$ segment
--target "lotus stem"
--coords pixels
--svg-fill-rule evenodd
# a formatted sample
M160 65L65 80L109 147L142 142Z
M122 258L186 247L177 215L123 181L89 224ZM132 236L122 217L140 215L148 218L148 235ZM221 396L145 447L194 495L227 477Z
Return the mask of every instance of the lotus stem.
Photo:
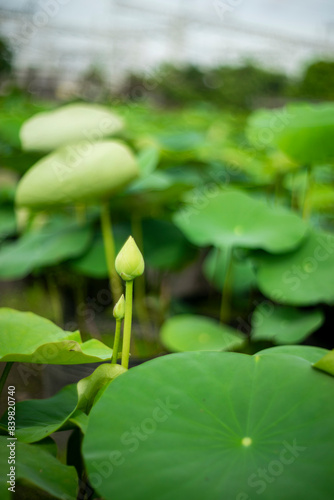
M125 313L123 335L122 360L121 361L122 366L126 369L128 369L129 361L130 350L131 336L132 312L132 307L133 285L133 279L125 282L126 289L125 296Z
M113 303L116 304L120 295L122 292L122 285L119 277L115 269L115 244L113 235L112 226L108 202L102 204L101 211L101 225L104 244L106 260L107 264L110 286L111 291L113 298Z
M113 352L111 364L116 364L117 362L119 349L121 330L121 326L122 320L118 320L117 318L116 323L115 334L113 348Z
M7 362L0 378L0 396L2 392L2 391L8 376L11 369L14 363L15 362Z
M229 247L226 249L227 255L227 262L226 273L224 278L224 282L222 292L222 296L220 314L220 323L226 323L230 319L231 311L231 306L232 284L232 278L233 256L233 247Z
M306 166L307 177L305 191L303 207L302 216L304 220L308 220L310 218L311 212L311 205L310 201L311 189L312 181L311 183L312 177L312 173L310 165Z
M51 308L52 311L53 321L60 326L62 326L64 318L63 315L63 307L60 293L55 280L55 276L49 272L46 277L47 286Z

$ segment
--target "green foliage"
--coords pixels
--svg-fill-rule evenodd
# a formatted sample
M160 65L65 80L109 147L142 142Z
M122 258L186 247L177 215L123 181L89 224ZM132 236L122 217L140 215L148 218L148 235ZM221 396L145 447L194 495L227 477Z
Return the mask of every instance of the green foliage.
M252 340L270 340L277 344L297 344L303 341L312 333L320 328L324 321L324 316L322 312L316 309L312 310L301 310L289 307L271 305L268 310L267 304L260 304L255 310L252 317Z
M288 106L278 111L265 111L261 110L253 114L249 120L248 135L253 144L261 149L268 146L281 148L280 149L301 165L312 165L318 163L332 161L334 158L334 147L332 139L334 131L334 104L322 104L314 105L300 104Z
M314 484L318 496L324 500L331 500L334 480L331 470L331 462L334 458L332 443L334 436L333 412L334 402L332 397L333 379L327 375L311 368L310 362L293 355L273 354L250 356L232 353L197 352L166 356L134 368L111 383L92 410L83 446L83 451L90 478L100 495L107 500L120 496L125 500L132 499L161 498L161 492L177 500L189 495L196 500L206 498L212 500L264 493L264 498L273 500L303 498L307 500L314 500ZM112 474L104 474L98 464L107 464ZM134 479L130 488L125 487L130 476ZM261 476L260 470L265 470L269 480Z
M77 496L77 484L78 480L75 468L64 465L51 454L45 451L38 446L20 442L16 442L16 454L15 475L18 482L37 487L38 491L42 490L50 494L54 498L72 500L76 500ZM7 437L0 436L0 467L2 471L9 471L8 458ZM10 500L11 494L8 490L9 485L5 482L9 479L5 474L2 474L0 480L0 492L2 500Z
M334 100L334 61L318 61L309 65L306 69L300 82L295 91L295 94L299 97L306 99Z
M304 244L294 251L277 256L266 254L262 254L255 257L257 268L257 279L258 285L263 294L275 301L284 304L299 306L313 305L324 302L330 304L334 304L334 291L333 287L334 271L334 237L331 233L311 231Z
M154 75L131 75L125 85L125 92L131 97L135 98L138 94L147 96L151 99L170 105L183 105L196 102L208 102L214 106L238 109L250 109L257 98L265 96L271 98L284 95L287 89L288 80L285 75L268 71L257 67L252 64L247 64L240 67L220 67L209 70L191 65L181 68L170 65L165 65L158 69Z
M91 227L86 225L82 226L70 220L63 218L55 218L40 228L25 233L17 240L4 243L0 250L0 277L3 279L19 279L26 276L34 270L58 264L63 261L80 255L87 249L92 238L92 234ZM7 232L10 228L7 225Z
M197 315L177 315L165 321L160 333L162 342L169 351L221 351L237 349L244 343L245 339L244 335L240 332L226 325L222 325L210 318Z
M205 259L203 266L203 272L208 281L211 283L220 291L222 290L228 270L228 253L226 250L222 249L213 248ZM255 287L256 281L255 274L252 262L249 258L242 258L242 255L241 258L235 257L232 264L232 287L235 295L241 295L249 291L254 285Z
M11 50L7 42L2 38L0 38L0 76L2 77L11 72L12 68L12 59L13 55Z
M5 362L25 362L47 364L70 364L91 363L111 359L112 354L112 350L96 339L92 339L82 343L81 337L79 332L68 332L64 331L50 321L28 312L21 312L5 308L0 308L0 323L2 334L0 337L0 361Z
M199 210L187 206L181 211L175 215L174 220L176 224L192 242L200 246L213 245L224 248L225 247L262 248L273 253L278 253L293 249L300 243L307 231L306 225L294 213L282 208L271 208L265 202L253 198L240 191L233 191L225 190L208 200L204 207Z

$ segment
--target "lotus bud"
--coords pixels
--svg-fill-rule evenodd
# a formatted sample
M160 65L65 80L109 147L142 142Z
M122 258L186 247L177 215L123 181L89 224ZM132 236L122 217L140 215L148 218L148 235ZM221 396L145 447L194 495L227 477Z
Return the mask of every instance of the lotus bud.
M113 311L113 315L116 320L121 320L124 318L125 314L125 301L124 294L122 294L120 298L114 307Z
M134 239L130 236L116 257L115 266L117 272L121 277L125 281L132 281L137 277L142 275L144 271L144 260L142 255Z

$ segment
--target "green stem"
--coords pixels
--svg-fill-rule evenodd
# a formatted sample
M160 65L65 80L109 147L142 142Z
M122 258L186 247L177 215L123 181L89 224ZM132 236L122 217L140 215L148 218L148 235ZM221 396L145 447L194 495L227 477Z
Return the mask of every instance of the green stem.
M121 326L122 320L116 319L115 337L114 338L113 352L111 364L115 364L117 363L119 348L120 338L121 330Z
M133 280L129 281L126 281L125 306L125 312L123 334L122 362L121 360L122 366L127 369L128 368L130 351L131 334L132 314L132 306L133 284Z
M62 326L64 318L63 315L63 309L61 296L54 275L49 272L46 276L48 290L50 303L52 311L53 320L57 325Z
M5 383L7 378L12 366L13 366L14 362L7 362L1 376L0 381L0 396Z
M79 225L86 223L86 208L84 204L77 204L75 207L76 218Z
M303 211L302 216L304 220L310 219L309 218L311 214L310 198L311 192L311 184L312 186L311 177L312 175L311 168L308 164L307 169L307 179L304 198L303 209Z
M222 297L220 313L220 323L226 323L230 319L231 311L231 306L232 282L233 246L226 248L227 256L227 261L226 272L222 292Z
M104 244L107 265L109 277L110 286L113 298L114 305L116 304L122 292L122 285L119 277L115 269L115 260L116 256L115 251L115 246L109 209L108 203L103 203L101 209L101 225Z

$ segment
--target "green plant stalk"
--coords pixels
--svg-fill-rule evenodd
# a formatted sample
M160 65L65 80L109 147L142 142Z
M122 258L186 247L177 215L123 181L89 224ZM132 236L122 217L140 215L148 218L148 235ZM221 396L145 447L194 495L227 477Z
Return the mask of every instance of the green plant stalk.
M47 286L53 318L53 321L60 326L63 325L63 309L61 297L54 275L50 274L46 274Z
M117 363L119 348L120 341L121 327L122 320L116 319L116 324L114 341L113 348L113 352L111 364L115 364Z
M112 225L110 216L108 203L103 203L101 207L101 225L104 244L106 260L107 264L110 286L114 304L116 304L122 292L122 286L121 281L115 269L115 244L112 229Z
M75 207L76 221L77 219L78 224L84 224L86 221L86 208L84 204L77 204Z
M125 312L123 332L123 337L122 358L121 363L124 368L128 369L130 351L131 335L132 313L132 307L133 285L133 280L129 281L126 281L125 304Z
M304 220L308 220L310 217L311 213L311 209L310 198L312 186L312 173L310 165L309 165L305 168L307 168L307 181L305 191L303 207L302 216Z
M7 362L4 369L0 379L0 396L2 392L2 391L12 366L13 366L14 362Z
M229 247L227 250L227 265L222 292L222 296L220 314L220 322L225 323L229 321L231 314L231 306L232 284L232 278L233 256L233 247Z

